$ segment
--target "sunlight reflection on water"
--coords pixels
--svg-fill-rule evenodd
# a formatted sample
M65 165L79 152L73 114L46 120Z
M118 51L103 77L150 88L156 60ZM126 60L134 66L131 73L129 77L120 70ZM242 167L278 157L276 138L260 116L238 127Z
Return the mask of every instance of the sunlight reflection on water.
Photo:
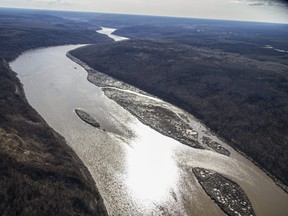
M132 191L130 192L137 194L136 197L143 200L148 199L151 201L158 201L167 199L171 188L177 183L178 179L177 165L173 159L173 149L165 147L171 139L165 137L158 133L152 133L150 128L139 124L137 127L138 137L132 140L132 147L127 157L127 164L128 174L127 183Z

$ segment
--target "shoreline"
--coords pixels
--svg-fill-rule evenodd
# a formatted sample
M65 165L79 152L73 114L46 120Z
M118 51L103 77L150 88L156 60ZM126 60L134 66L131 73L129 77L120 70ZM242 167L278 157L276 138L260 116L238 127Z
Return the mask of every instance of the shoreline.
M24 53L22 53L17 56L13 61L3 61L5 68L0 72L9 74L6 78L9 85L13 83L16 90L10 98L18 102L14 104L21 104L21 109L17 110L18 106L10 107L19 115L20 119L14 119L10 121L4 130L0 129L3 136L7 138L11 136L15 144L21 136L21 146L16 146L18 151L14 151L11 158L12 163L21 165L24 170L20 172L26 177L21 180L21 184L26 183L26 187L22 187L18 195L20 196L27 196L29 184L37 184L33 189L40 192L37 202L44 202L48 204L56 201L59 204L67 205L65 200L60 201L58 196L66 195L68 201L73 194L74 199L81 199L84 205L92 211L99 212L100 215L109 215L104 200L100 193L97 183L93 178L88 168L74 150L67 142L64 137L48 124L44 118L32 107L28 101L21 82L16 71L12 70L11 63ZM45 196L41 193L51 189L51 194L55 194L55 199L45 201ZM12 153L7 150L14 146L9 144L3 153L5 162L5 157ZM16 184L19 179L15 179L15 182L10 182L10 184ZM63 206L63 211L67 211L67 206ZM23 115L23 107L25 111L25 115ZM39 212L43 211L40 209L35 212ZM33 49L25 51L28 52L35 49ZM6 170L13 169L13 165L12 167ZM44 165L42 160L46 161ZM3 125L7 124L3 121ZM28 141L26 137L30 137ZM34 200L32 197L30 202ZM28 207L31 205L26 203ZM18 121L21 121L20 126ZM35 154L38 157L34 158ZM22 201L25 202L24 197Z
M192 114L188 112L191 116L195 119L206 128L208 132L215 135L219 139L228 145L238 153L248 160L263 171L273 182L287 194L288 194L288 186L287 186L280 180L268 171L258 163L252 158L238 148L237 146L233 145L233 142L228 140L227 139L222 137L217 133L213 132L205 123L197 118ZM90 78L88 77L95 71L104 75L110 77L115 80L114 78L104 73L95 70L79 59L72 55L69 50L66 55L67 57L84 68L87 72L87 80L93 84L100 87L105 87L100 85L96 83L92 82ZM125 107L123 107L136 117L137 119L146 125L148 125L146 123L142 122L140 118L133 114L130 110ZM183 112L187 112L181 108L178 107L179 109L185 111ZM137 88L133 86L130 87L138 89ZM124 82L120 81L118 81L122 83ZM129 86L131 85L125 84ZM105 96L106 94L104 90ZM145 93L149 95L151 94ZM158 98L157 96L154 98ZM114 100L114 101L118 103L118 102ZM140 91L142 91L141 88ZM167 136L164 134L163 134L163 135Z
M189 130L194 131L191 127L180 118L177 122L175 118L178 118L174 112L167 109L161 107L161 104L156 104L146 107L146 111L155 112L155 115L147 116L148 121L143 120L140 115L141 111L135 109L131 109L127 106L125 104L121 103L115 98L108 94L108 92L118 91L117 89L109 88L111 85L107 88L107 86L99 85L99 82L95 83L89 78L93 73L91 68L83 62L84 67L88 73L88 77L87 80L91 83L97 86L102 87L102 90L107 97L114 101L134 116L141 122L152 129L160 133L165 136L169 137L180 142L181 144L186 145L193 148L201 149L205 149L204 145L201 144L196 137L190 135L185 131ZM159 114L160 116L164 111L169 111L169 115L167 114L166 128L161 127L161 125L153 125L151 119L152 116L157 116L156 120ZM67 53L67 57L78 64L82 66L82 62L78 59L73 56L69 53ZM131 90L142 93L142 90L139 90L135 87L131 86L130 88L128 84L123 85L128 86ZM174 119L176 126L173 128L171 123ZM146 93L145 96L152 96ZM170 134L178 134L174 136ZM157 113L156 107L159 111ZM121 98L116 96L118 99ZM176 133L171 133L174 131ZM154 107L150 109L150 107ZM168 125L170 128L168 129Z

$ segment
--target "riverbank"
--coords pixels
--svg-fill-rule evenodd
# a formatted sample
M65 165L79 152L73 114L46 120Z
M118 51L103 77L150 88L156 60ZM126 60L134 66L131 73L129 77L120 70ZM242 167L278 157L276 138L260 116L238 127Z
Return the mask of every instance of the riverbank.
M0 111L0 141L1 139L0 152L1 164L0 171L1 175L0 186L2 188L0 194L0 215L10 215L15 214L20 215L30 213L41 215L49 214L54 215L80 214L87 215L108 215L103 201L87 168L71 148L67 144L63 137L53 130L35 110L28 104L21 84L15 73L11 70L6 62L0 60L0 80L1 92L0 96L1 100Z
M17 9L2 9L0 23L1 27L0 54L0 131L0 171L1 175L0 184L0 215L95 215L108 215L105 205L93 178L87 168L74 151L67 143L63 137L48 125L46 121L30 106L24 93L23 86L20 82L16 73L11 70L8 63L16 59L27 51L44 47L68 44L82 44L110 41L106 38L97 34L92 30L87 29L88 25L82 22L63 19L52 15L36 13L30 11Z

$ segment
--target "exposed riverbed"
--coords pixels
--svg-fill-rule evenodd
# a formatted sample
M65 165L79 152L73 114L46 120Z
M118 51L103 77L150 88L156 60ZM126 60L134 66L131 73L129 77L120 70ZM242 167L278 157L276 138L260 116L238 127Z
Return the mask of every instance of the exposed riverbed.
M53 128L63 135L88 168L96 182L104 199L110 215L224 215L221 209L210 199L196 179L192 171L192 167L201 167L212 170L222 174L236 182L242 187L248 196L255 211L256 215L288 215L288 195L284 192L261 170L216 137L210 134L194 117L179 109L156 98L155 102L159 103L181 116L185 115L194 131L198 133L198 141L204 135L220 143L231 152L230 157L208 150L192 148L162 134L143 124L133 115L112 100L106 97L100 88L88 82L86 70L65 56L68 51L79 47L79 45L70 45L33 50L25 53L10 64L24 85L24 89L29 102ZM81 120L73 110L77 108L85 110L101 125L101 129L96 128ZM143 96L143 102L154 102L148 95ZM141 91L134 91L141 99ZM131 92L133 88L124 90Z

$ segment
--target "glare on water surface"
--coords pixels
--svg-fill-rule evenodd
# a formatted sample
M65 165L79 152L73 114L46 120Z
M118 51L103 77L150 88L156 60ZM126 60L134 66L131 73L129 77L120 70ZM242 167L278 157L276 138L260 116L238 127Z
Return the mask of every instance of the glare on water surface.
M171 139L160 135L159 133L151 133L152 130L148 127L140 124L136 127L140 136L132 140L132 146L127 157L127 168L128 172L127 183L132 193L134 193L139 199L155 201L164 201L168 197L170 192L177 182L178 176L177 165L173 159L173 149L164 147Z

